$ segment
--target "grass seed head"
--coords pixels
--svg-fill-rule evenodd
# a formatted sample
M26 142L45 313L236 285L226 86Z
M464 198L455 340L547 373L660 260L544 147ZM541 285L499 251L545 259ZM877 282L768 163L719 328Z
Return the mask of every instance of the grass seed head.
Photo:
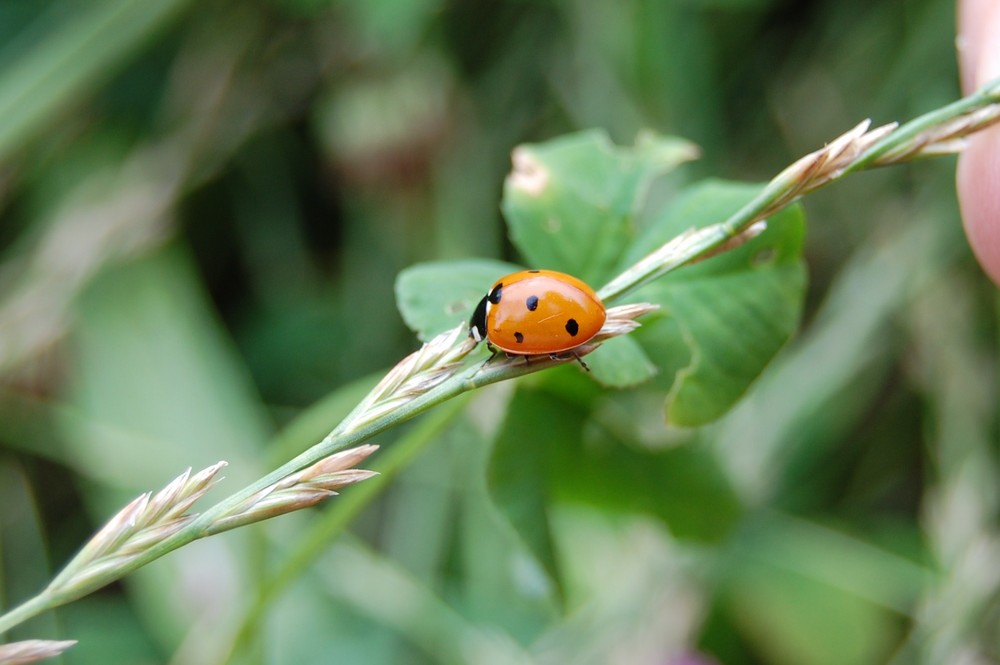
M76 644L76 640L65 640L61 641L47 640L24 640L0 645L0 665L24 665L57 656Z

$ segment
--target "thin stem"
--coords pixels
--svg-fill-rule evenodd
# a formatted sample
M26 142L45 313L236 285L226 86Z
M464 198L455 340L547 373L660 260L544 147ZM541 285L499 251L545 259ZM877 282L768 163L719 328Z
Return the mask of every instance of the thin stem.
M986 107L1000 103L1000 77L969 95L945 106L920 116L901 126L870 148L845 169L844 174L884 165L877 162L880 158L922 134L943 125L952 120Z
M20 604L1 616L0 617L0 635L2 635L14 627L41 613L58 605L46 590Z
M751 201L721 223L683 233L621 274L598 292L606 300L613 300L661 276L725 248L762 230L761 221L809 192L854 171L908 159L919 152L907 152L908 143L922 147L919 138L932 130L949 129L943 136L953 140L984 127L983 122L964 125L954 131L945 125L1000 102L1000 79L961 100L920 117L899 128L887 127L868 132L866 124L852 130L829 146L800 160L771 180ZM91 591L125 575L186 544L211 534L213 525L236 510L246 500L284 478L340 450L357 445L437 405L479 387L539 371L569 360L545 358L530 360L498 360L485 365L477 362L460 370L433 387L382 407L365 420L358 417L373 404L367 399L323 440L263 477L201 513L177 531L107 571L106 575L66 592L54 593L46 590L0 617L0 633L36 615L85 595ZM460 362L468 350L456 345L457 352L448 362Z
M919 117L897 128L889 126L868 134L877 140L846 163L837 163L831 158L830 168L819 177L817 173L810 174L814 179L809 181L796 168L804 158L783 171L765 185L756 196L725 220L717 224L687 232L638 262L598 292L604 300L613 300L670 272L700 259L747 233L751 233L754 225L798 200L803 195L837 180L846 174L895 162L896 160L880 161L922 135L981 109L1000 103L1000 79L996 79L970 95ZM867 123L844 136L854 139L856 145L863 145ZM821 150L813 154L818 159L825 156ZM973 126L967 131L974 132L983 126Z
M542 370L572 360L546 358L528 363L504 360L486 365L475 363L428 391L401 405L392 411L358 428L331 435L270 473L204 511L181 529L133 558L120 564L99 586L105 585L130 573L176 549L207 535L212 525L249 497L302 468L310 465L337 451L356 445L408 420L425 411L462 393L487 385ZM87 586L72 593L56 595L44 591L0 617L0 633L36 615L82 597L95 589Z
M436 438L464 409L471 395L466 392L432 413L414 429L398 440L381 455L373 466L380 474L352 488L351 492L343 496L324 513L297 542L296 546L287 553L279 567L260 587L259 594L244 613L230 648L228 662L256 632L260 618L269 605L296 579L299 572L326 550L332 540L365 508L381 494L398 473L408 466L411 461L428 447Z

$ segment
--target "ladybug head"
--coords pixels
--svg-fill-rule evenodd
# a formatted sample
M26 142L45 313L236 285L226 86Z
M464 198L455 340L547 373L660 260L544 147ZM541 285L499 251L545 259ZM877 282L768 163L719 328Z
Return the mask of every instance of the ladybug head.
M478 304L470 320L470 329L469 336L473 338L477 343L487 339L487 316L490 305L496 305L500 302L503 286L502 282L497 282L491 290Z
M486 332L487 330L486 319L488 296L480 301L475 309L470 321L470 327L469 336L473 338L477 343L483 341L487 336Z

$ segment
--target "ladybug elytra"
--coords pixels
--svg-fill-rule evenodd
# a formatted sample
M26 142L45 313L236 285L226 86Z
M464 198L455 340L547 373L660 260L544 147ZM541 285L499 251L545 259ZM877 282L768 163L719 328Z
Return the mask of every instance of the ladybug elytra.
M477 342L485 339L490 346L512 355L553 355L568 352L592 339L601 329L606 319L605 307L593 289L579 279L563 273L547 270L525 270L506 276L497 281L476 308L470 322L470 334Z

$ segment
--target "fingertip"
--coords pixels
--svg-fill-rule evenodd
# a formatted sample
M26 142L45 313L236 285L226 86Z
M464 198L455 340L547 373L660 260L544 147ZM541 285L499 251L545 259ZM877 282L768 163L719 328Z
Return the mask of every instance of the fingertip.
M957 7L957 30L956 43L963 91L967 94L1000 75L1000 3L995 0L959 0Z
M981 42L979 31L982 22L974 20L984 12L982 5L989 0L958 0L957 5L956 26L957 30L955 43L957 52L962 91L967 94L975 88L972 73L975 69L975 63L977 58L978 46Z
M996 284L1000 285L1000 126L995 126L979 133L969 139L969 144L960 156L956 175L957 187L963 222L970 245L984 270Z

